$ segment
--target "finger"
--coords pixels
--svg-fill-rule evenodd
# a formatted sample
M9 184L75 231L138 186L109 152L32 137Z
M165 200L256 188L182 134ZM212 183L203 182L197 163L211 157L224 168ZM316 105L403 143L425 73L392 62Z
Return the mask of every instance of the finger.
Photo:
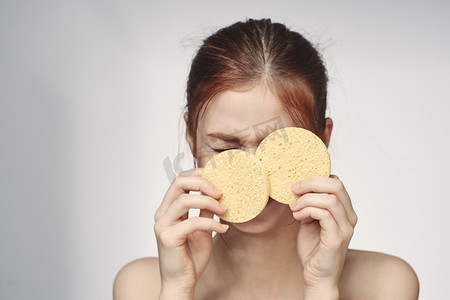
M203 195L207 195L216 199L220 199L222 193L216 188L210 182L204 178L197 176L182 176L178 175L174 180L168 189L159 208L158 209L155 214L155 221L159 219L165 213L167 209L177 197L183 194L189 193L191 191L200 191Z
M337 249L342 245L342 237L341 232L336 222L331 213L327 210L315 207L306 207L301 210L293 213L293 217L297 220L302 221L311 218L315 220L318 220L321 227L321 233L320 235L321 239L324 243Z
M309 193L303 195L296 201L289 204L290 207L294 213L303 209L306 207L315 207L328 210L332 215L336 222L339 228L343 232L349 232L352 227L349 220L345 209L343 205L335 195L331 194L325 194Z
M225 233L229 227L227 224L222 224L214 219L198 217L192 217L171 227L169 230L167 230L160 234L159 239L165 246L170 247L175 247L180 246L186 241L186 236L196 231L215 231L219 233Z
M178 176L182 176L186 177L191 176L201 176L204 169L205 168L199 167L198 168L194 168L192 169L186 170L178 174Z
M220 203L215 199L208 196L203 195L185 194L180 195L166 211L163 217L160 219L164 224L171 225L178 222L180 218L188 212L190 208L195 209L208 210L218 215L222 215L226 211L226 206Z
M357 221L357 217L352 205L351 200L343 184L336 175L330 175L334 177L320 177L308 178L293 185L292 190L297 196L300 196L307 193L327 193L336 195L343 205L346 211L348 218L350 222L353 227L355 226Z

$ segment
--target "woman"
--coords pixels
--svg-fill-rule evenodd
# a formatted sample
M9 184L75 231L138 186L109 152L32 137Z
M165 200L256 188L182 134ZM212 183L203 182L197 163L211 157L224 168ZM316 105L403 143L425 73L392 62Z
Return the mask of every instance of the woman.
M291 126L303 127L316 133L328 147L333 125L332 120L325 117L327 97L327 74L320 56L311 44L298 33L290 31L283 25L266 19L240 22L220 30L205 40L193 61L187 85L186 137L199 168L180 173L172 183L155 215L155 231L158 243L159 258L142 258L127 264L117 275L114 286L114 299L356 299L418 299L418 280L412 268L399 258L379 253L347 249L358 219L344 185L337 176L307 179L293 185L292 190L299 198L288 206L269 199L267 206L256 218L245 223L235 224L214 220L213 215L222 215L226 209L218 201L221 192L201 176L202 168L212 156L223 150L237 148L253 153L262 139L276 129ZM199 217L187 218L189 208L201 209ZM189 191L202 191L191 195ZM212 238L212 231L219 233Z

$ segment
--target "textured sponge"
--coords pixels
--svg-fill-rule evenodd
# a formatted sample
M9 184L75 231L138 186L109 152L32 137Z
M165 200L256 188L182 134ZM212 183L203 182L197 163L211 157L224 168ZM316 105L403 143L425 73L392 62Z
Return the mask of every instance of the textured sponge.
M217 188L222 191L223 194L219 201L227 206L227 212L220 218L226 221L236 223L240 223L248 221L257 216L265 207L268 201L270 189L268 177L267 173L264 169L262 163L253 155L242 150L232 149L220 153L211 158L204 168L202 173L202 177L208 180Z
M265 137L258 147L255 154L257 158L261 161L268 175L270 184L270 197L279 202L288 204L294 201L298 198L291 190L292 185L296 182L311 177L328 177L330 174L330 158L326 146L318 136L311 132L305 129L294 127L286 127L275 131Z

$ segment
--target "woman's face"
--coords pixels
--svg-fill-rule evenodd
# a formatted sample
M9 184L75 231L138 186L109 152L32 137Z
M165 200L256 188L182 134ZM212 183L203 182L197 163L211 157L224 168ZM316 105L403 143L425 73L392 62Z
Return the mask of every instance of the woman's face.
M204 167L210 158L217 154L218 150L239 149L255 154L256 149L262 140L269 134L278 129L291 126L295 126L288 115L282 108L277 98L266 85L261 84L254 87L237 91L231 90L217 94L207 106L204 116L198 121L197 142L197 158L199 167ZM261 214L254 219L245 223L233 224L238 229L249 232L259 232L268 230L277 224L287 224L294 220L288 206L277 202L270 198L268 204Z

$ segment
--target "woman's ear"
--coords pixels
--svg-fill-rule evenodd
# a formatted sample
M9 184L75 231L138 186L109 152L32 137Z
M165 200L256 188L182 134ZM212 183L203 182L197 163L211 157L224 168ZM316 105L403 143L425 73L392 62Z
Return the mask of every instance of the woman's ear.
M189 144L191 151L195 158L195 155L193 151L194 144L193 143L193 139L190 133L189 134L188 125L188 113L187 110L184 114L184 119L186 123L186 138Z
M333 122L331 118L326 118L326 122L324 131L323 132L320 136L320 137L324 143L327 147L328 148L333 128Z

